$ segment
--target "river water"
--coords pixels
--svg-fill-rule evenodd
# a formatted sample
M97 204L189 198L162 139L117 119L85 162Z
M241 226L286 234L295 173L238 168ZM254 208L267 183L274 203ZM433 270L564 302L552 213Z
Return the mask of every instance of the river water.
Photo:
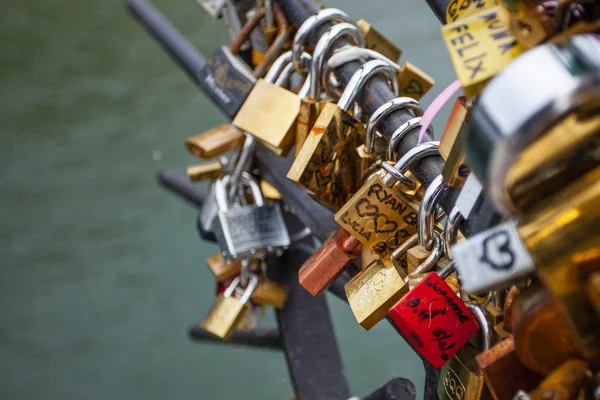
M184 138L226 121L221 114L126 13L121 0L86 2L77 0L3 1L0 16L0 101L0 155L2 195L0 245L3 262L0 271L0 399L228 399L232 398L287 399L293 395L282 353L192 343L186 336L187 327L201 320L213 301L213 281L203 261L217 247L199 242L195 229L195 210L156 185L154 170L169 167L182 168L193 161L183 147ZM331 296L329 302L352 393L362 396L396 376L413 379L421 397L424 374L419 360L386 322L365 333L347 306ZM401 61L409 60L436 78L435 88L422 100L426 106L454 77L436 19L424 3L413 0L330 0L326 5L341 8L355 18L365 18L405 50ZM212 20L193 0L155 2L205 55L229 38L221 22ZM439 136L448 107L435 124ZM264 324L275 324L270 310Z

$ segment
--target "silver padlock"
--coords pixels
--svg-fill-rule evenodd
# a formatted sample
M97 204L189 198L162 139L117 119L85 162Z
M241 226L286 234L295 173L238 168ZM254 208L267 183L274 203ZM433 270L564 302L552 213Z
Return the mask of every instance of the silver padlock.
M466 293L477 294L492 290L505 288L513 284L515 280L521 279L534 272L535 268L533 261L518 233L515 220L498 225L471 237L467 240L452 246L451 251L456 264L456 268L461 282L461 287Z
M230 179L226 176L214 182L216 203L218 210L218 215L213 226L213 230L222 253L223 258L228 261L233 259L250 258L256 258L268 253L276 252L288 247L291 242L279 205L275 203L265 203L264 199L257 181L248 173L243 171L240 182L249 188L254 199L254 205L233 205L229 203L227 187Z

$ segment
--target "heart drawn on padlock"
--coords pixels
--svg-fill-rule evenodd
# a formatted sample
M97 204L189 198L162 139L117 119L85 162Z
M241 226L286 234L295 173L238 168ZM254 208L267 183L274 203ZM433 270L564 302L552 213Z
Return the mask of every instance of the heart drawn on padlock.
M375 233L391 233L395 231L398 227L397 222L389 219L385 214L381 213L373 217L374 223L374 229Z
M414 79L411 79L403 89L404 93L408 94L409 95L419 95L423 94L423 88L421 84L421 83Z
M324 176L320 170L316 170L315 172L315 176L318 188L325 187L330 181L331 183L332 178L329 174Z
M379 208L375 205L371 203L368 199L364 198L358 201L355 206L355 209L359 217L363 217L376 216L379 214Z

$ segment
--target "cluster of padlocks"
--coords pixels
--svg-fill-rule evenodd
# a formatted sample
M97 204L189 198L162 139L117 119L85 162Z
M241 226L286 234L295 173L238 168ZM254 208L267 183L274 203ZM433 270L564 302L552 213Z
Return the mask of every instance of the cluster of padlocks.
M221 158L188 167L191 182L211 180L210 193L197 219L198 230L204 239L218 242L220 253L205 260L218 283L217 298L201 327L224 340L236 331L256 328L264 306L285 307L288 287L265 278L267 256L278 256L311 231L287 232L285 213L294 213L282 201L281 195L252 163L259 145L283 157L294 157L286 176L306 192L306 201L316 201L333 211L339 227L298 270L299 283L313 296L319 295L350 265L360 264L361 269L345 286L346 297L357 322L367 330L389 316L407 340L434 368L441 368L437 391L441 399L492 397L496 399L598 399L600 358L600 81L600 35L600 4L589 0L454 0L449 4L442 32L458 79L425 111L418 100L433 87L434 79L409 62L396 64L402 52L364 19L356 22L339 9L323 9L294 28L279 7L270 1L200 1L213 16L225 18L233 36L231 46L218 48L197 78L213 100L233 119L232 124L219 126L187 139L186 148L200 159ZM500 215L487 229L465 237L460 231L466 221L477 220L479 207L487 200ZM450 99L455 102L440 141L433 141L430 122L440 102ZM371 83L376 76L396 95L368 115L365 105L378 94ZM425 186L414 169L422 162L443 162L442 174ZM382 135L381 128L399 111L410 116L389 135ZM345 85L335 71L352 62L358 66ZM424 138L406 151L406 138L417 132Z

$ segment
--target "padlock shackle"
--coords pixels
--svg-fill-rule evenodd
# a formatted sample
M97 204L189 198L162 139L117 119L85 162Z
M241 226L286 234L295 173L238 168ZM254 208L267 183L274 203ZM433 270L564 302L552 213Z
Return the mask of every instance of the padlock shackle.
M292 61L292 55L291 50L283 53L274 61L269 70L266 74L263 79L270 83L274 83L288 64Z
M392 187L396 182L401 181L401 183L410 189L415 189L415 184L407 177L403 174L418 161L425 157L433 155L439 155L439 141L429 141L414 147L405 154L393 167L385 161L381 163L381 166L387 173L384 178L384 182L388 187Z
M423 196L420 205L417 226L417 231L419 239L419 245L423 246L426 250L431 250L434 244L433 232L435 229L436 215L438 210L437 206L443 194L448 190L448 185L443 181L443 177L440 173L427 188Z
M360 92L373 77L382 75L386 78L388 83L394 94L397 97L399 93L399 87L396 72L388 63L381 60L372 60L367 62L358 68L349 81L337 104L344 111L348 112L356 100Z
M494 339L494 335L491 326L481 305L475 302L469 302L465 304L470 310L477 321L479 325L482 332L483 342L483 351L488 351L491 347L493 343Z
M301 55L304 51L309 37L313 35L319 27L326 23L336 22L339 23L355 23L346 13L338 9L332 8L327 8L307 18L297 30L292 45L292 58L296 70L300 75L305 76L307 75L310 69L310 65L304 64L301 59Z
M400 71L400 66L380 53L368 48L352 46L347 46L335 50L332 56L328 59L323 68L321 76L321 87L324 88L327 93L332 94L339 98L343 92L341 88L341 84L332 73L332 71L350 62L357 61L362 59L373 60L381 60L388 63L396 72L397 75Z
M382 121L393 112L400 110L404 110L411 111L415 117L422 117L423 111L419 102L413 98L407 97L397 97L381 105L371 116L367 125L365 137L364 152L371 155L374 151L375 143L375 133L377 128Z
M434 236L433 245L430 253L428 257L413 271L411 275L415 275L425 273L430 271L436 264L440 260L443 255L443 240L440 233L434 230Z
M239 275L234 278L230 284L223 293L224 298L225 297L231 297L238 286L240 284L241 280L241 279Z
M264 6L256 9L252 15L246 22L242 28L239 33L232 41L229 48L230 52L234 55L238 55L244 43L246 43L250 37L251 34L258 25L265 15L265 11Z
M264 75L268 68L278 56L288 39L289 35L288 22L283 12L278 5L274 5L272 10L277 24L278 33L270 47L268 48L259 64L254 69L252 74L256 77L260 77Z
M285 85L289 83L291 77L296 71L292 61L290 60L288 63L283 69L280 74L275 81L275 85L284 87ZM312 58L310 54L303 52L302 55L302 60L309 64L312 62ZM299 91L297 95L301 98L305 97ZM307 82L306 81L310 78L306 78L304 83L303 83L302 87L305 87Z
M396 151L399 145L406 135L422 127L421 122L423 117L416 117L410 119L403 124L398 127L393 133L388 143L387 156L387 160L394 161L398 161ZM427 129L427 133L432 136L434 135L433 125L431 123Z
M313 51L312 62L310 65L310 83L309 98L319 101L322 89L321 86L321 76L324 64L326 64L325 58L330 54L333 47L340 39L346 39L358 47L365 47L366 43L364 37L359 29L355 25L348 23L341 23L332 26L320 37Z
M460 224L463 220L463 216L458 207L454 206L451 211L447 216L447 217L444 229L444 248L445 254L448 258L452 259L451 251L451 247L456 241L458 232L458 228Z

